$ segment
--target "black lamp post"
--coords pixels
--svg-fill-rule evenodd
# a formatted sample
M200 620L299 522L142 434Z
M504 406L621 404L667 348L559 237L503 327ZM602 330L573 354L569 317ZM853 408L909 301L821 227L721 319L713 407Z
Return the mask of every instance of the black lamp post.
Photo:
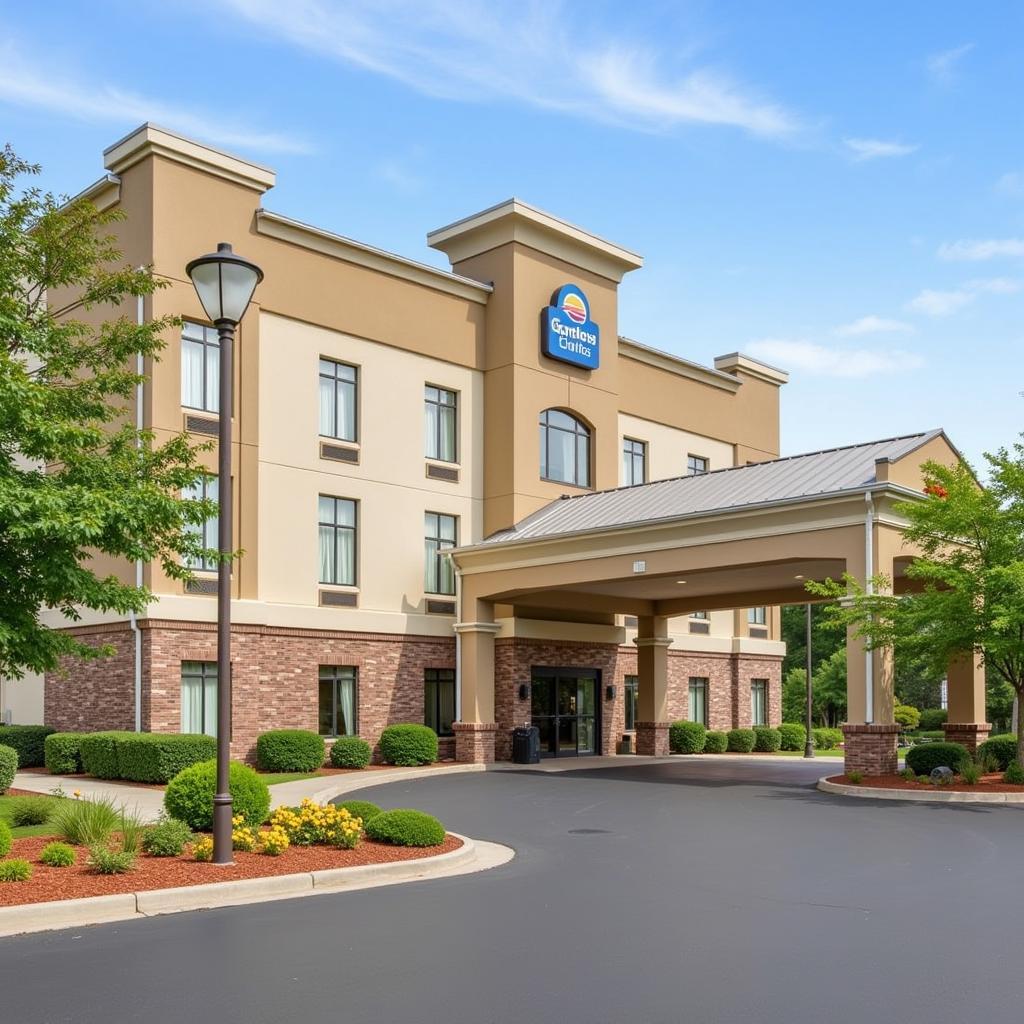
M811 758L815 757L813 744L812 727L813 690L812 685L812 604L807 602L806 607L806 732L804 758Z
M263 278L261 268L233 253L230 243L218 243L217 251L190 261L186 269L207 315L218 331L220 352L218 464L218 547L219 553L217 603L217 756L216 791L213 800L213 863L223 865L232 864L232 801L229 784L231 717L231 663L230 656L232 523L231 432L233 401L233 346L235 331L249 304L256 287Z

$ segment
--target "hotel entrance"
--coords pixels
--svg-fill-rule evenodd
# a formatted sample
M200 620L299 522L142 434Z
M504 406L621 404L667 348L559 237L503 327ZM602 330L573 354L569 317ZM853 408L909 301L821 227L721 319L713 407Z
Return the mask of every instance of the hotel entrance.
M600 754L600 729L598 692L601 673L595 669L565 668L535 668L531 672L532 724L540 730L540 756L553 757Z

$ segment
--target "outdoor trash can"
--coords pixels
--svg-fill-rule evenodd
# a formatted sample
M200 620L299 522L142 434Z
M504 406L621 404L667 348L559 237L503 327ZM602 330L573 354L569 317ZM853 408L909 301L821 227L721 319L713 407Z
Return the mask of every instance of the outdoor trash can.
M535 727L519 727L513 730L512 759L514 763L523 764L534 764L539 763L539 729Z

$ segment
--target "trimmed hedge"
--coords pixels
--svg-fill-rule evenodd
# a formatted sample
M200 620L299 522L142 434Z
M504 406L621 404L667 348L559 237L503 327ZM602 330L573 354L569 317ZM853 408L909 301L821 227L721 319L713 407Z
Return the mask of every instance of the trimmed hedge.
M164 784L168 782L184 769L193 765L216 757L216 738L203 734L132 733L125 737L118 736L114 741L118 770L118 778L136 782Z
M312 731L296 729L280 729L261 733L257 739L257 765L259 770L269 772L311 772L323 767L325 760L325 743L323 737Z
M4 745L0 745L0 794L4 793L10 787L12 783L19 764L17 751Z
M1011 763L1016 759L1017 751L1017 736L1013 734L999 734L992 736L978 747L977 756L977 762L982 763L987 759L997 763L1000 771L1006 771Z
M829 750L838 748L843 741L844 737L841 729L833 728L814 728L812 732L813 744L816 749L823 750Z
M46 737L56 731L49 726L35 725L10 725L0 727L0 745L7 746L17 751L19 767L24 768L44 766L44 742Z
M669 731L670 752L678 754L700 754L705 748L707 731L704 725L698 722L681 720L671 723Z
M918 775L929 775L935 768L945 766L958 773L970 756L966 748L961 744L946 742L933 742L913 746L906 754L906 765Z
M445 828L439 820L421 811L410 809L397 809L381 812L373 817L363 826L367 836L376 840L402 846L425 847L443 844L446 835Z
M186 768L171 780L164 795L164 806L170 816L184 822L195 831L210 831L213 823L213 799L216 789L216 761L210 760ZM233 802L233 815L241 815L250 827L259 827L267 817L270 805L269 787L254 769L234 760L230 765L229 787Z
M81 737L80 750L83 768L85 772L97 778L113 780L121 777L118 761L117 740L135 736L135 732L119 731L106 731L86 734Z
M781 748L781 743L782 739L780 731L776 728L767 726L754 726L755 740L755 745L754 749L759 752L775 753Z
M363 769L371 762L372 750L368 742L357 736L344 736L335 740L330 752L330 759L332 766L339 768Z
M80 746L83 733L56 732L46 736L44 743L44 763L47 771L51 774L80 774L83 770Z
M709 730L706 734L705 740L704 753L718 754L727 752L728 747L728 737L726 733L721 731Z
M729 752L746 753L750 753L754 748L756 740L756 735L753 729L738 728L730 730L727 734L727 748Z
M923 731L928 731L941 730L943 725L947 722L948 716L947 710L940 708L927 708L921 710L918 728Z
M436 733L426 725L410 724L397 724L388 726L381 732L380 743L382 757L385 763L400 766L416 766L436 762L438 757L438 741Z
M4 819L0 818L0 857L5 857L10 851L13 840L10 827Z
M379 806L368 801L354 799L340 802L336 805L341 809L345 809L354 817L360 818L365 826L369 820L383 812Z
M778 727L781 739L781 745L780 749L788 751L799 751L804 749L806 744L806 729L804 725L797 723L783 723Z

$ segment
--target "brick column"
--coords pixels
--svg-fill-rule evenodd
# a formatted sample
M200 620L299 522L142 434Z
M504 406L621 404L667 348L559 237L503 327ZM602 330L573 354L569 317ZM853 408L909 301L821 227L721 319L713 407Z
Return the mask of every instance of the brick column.
M990 723L947 723L943 725L946 741L962 744L973 754L977 749L988 737L992 728Z
M634 641L637 647L638 687L638 721L636 725L637 754L649 756L666 756L669 752L668 671L668 652L671 642L667 634L668 618L640 616L638 620L638 634Z
M867 776L875 776L896 773L898 765L897 740L900 729L896 724L846 724L842 728L844 734L845 762L845 772L858 771Z
M455 751L456 761L462 763L480 763L489 764L495 762L495 739L498 726L494 723L455 722L452 727L455 734Z
M669 755L669 722L636 722L636 753L639 755L660 757Z

